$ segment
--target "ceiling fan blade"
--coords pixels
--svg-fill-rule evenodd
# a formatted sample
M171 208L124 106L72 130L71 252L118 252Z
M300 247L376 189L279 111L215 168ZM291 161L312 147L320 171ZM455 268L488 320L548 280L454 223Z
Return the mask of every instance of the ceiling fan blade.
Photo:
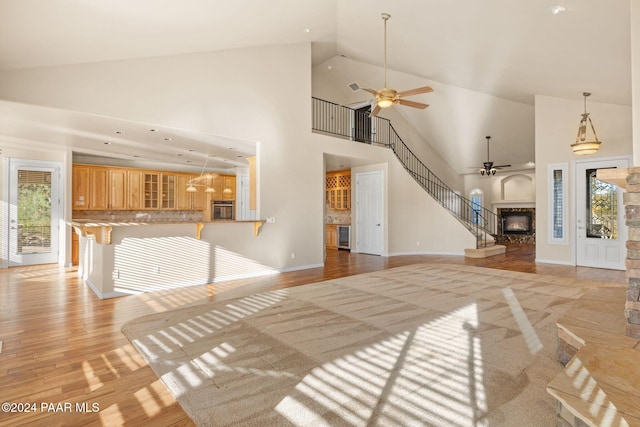
M371 104L374 101L370 99L367 100L364 100L356 102L349 103L348 106L349 107L359 106L364 104L367 103Z
M373 117L377 115L380 112L381 108L380 106L376 105L374 109L373 110L369 115L369 117Z
M428 107L430 105L417 102L401 99L397 100L398 104L407 106L415 108L424 109Z
M511 167L510 163L509 165L500 165L492 166L497 169L502 168Z
M401 97L406 96L408 96L420 94L432 92L434 90L429 86L424 86L426 87L422 87L408 90L401 92L400 91L397 95Z
M374 95L378 95L378 91L374 90L375 89L365 88L361 88L359 89L370 93Z

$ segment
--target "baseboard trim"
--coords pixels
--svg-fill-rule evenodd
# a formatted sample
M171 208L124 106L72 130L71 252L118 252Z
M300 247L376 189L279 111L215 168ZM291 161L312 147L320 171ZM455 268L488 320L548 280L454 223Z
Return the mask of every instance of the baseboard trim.
M562 261L552 260L547 260L535 258L535 263L539 263L554 264L558 265L575 266L575 264L571 262Z
M222 276L211 278L209 283L215 283L233 280L236 280L252 278L265 276L277 274L280 272L276 270L264 270L261 271L250 273L232 275Z
M409 252L397 252L391 253L387 256L401 256L422 255L432 255L455 256L465 256L464 252L448 252L428 251L413 251Z
M324 267L324 263L319 263L321 264L313 264L301 266L291 267L286 268L277 270L277 272L283 273L309 269L316 268L322 268Z

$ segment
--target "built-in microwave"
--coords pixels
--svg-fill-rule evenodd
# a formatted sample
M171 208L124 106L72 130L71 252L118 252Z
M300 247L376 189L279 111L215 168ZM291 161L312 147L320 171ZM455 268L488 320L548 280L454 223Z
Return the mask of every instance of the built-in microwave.
M234 220L235 216L234 201L212 201L212 220Z

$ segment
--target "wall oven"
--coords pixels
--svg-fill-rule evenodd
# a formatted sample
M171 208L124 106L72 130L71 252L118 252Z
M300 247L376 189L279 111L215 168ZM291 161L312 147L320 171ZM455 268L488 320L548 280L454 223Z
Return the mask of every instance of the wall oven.
M212 220L234 220L235 216L234 201L212 201Z
M350 249L350 226L337 225L338 249Z

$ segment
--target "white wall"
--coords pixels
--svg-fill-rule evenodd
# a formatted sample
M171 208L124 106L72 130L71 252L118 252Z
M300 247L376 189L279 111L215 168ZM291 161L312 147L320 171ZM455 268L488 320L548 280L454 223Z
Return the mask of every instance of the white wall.
M382 110L379 117L390 118L399 134L423 162L454 190L463 191L463 180L460 175L470 172L469 167L480 167L474 159L477 155L486 156L485 135L492 135L492 160L497 164L523 164L534 159L534 109L532 105L518 103L479 92L449 85L400 72L392 69L387 69L389 85L401 90L429 85L435 90L431 93L416 96L410 99L429 104L429 108L422 110L400 106ZM384 71L382 67L364 63L340 56L336 56L313 68L314 95L321 98L327 95L329 101L343 104L370 99L372 95L362 91L353 92L348 87L348 83L357 82L361 87L376 88L381 87ZM515 152L506 148L514 146L527 147Z
M633 131L633 166L640 166L640 0L630 0L630 7L631 31L631 63L632 71L631 75L632 81Z
M385 255L416 254L447 254L464 255L464 249L475 248L476 243L473 235L444 208L416 183L389 149L330 137L314 133L313 137L325 153L349 157L358 165L352 169L352 177L355 172L381 170L385 179L384 199L387 203L384 218L386 235L384 251ZM352 226L354 224L357 206L352 206ZM357 238L355 228L352 227L353 238Z
M593 94L588 100L587 107L599 138L602 142L600 150L595 154L587 156L574 155L569 145L574 144L581 114L585 111L583 98L565 99L537 95L535 99L536 175L536 216L537 222L536 259L540 261L575 265L574 253L575 243L575 187L574 178L576 160L595 160L603 158L631 155L632 149L631 107L594 102L597 98L597 94ZM566 200L568 201L568 239L566 244L552 244L548 242L549 212L547 166L552 163L568 163L568 192Z
M62 108L124 119L252 140L260 143L260 211L263 217L274 216L277 222L266 227L253 244L262 247L260 263L279 269L288 269L319 265L323 258L323 204L322 191L324 183L322 155L310 139L311 119L311 44L293 44L218 52L0 72L0 99Z

